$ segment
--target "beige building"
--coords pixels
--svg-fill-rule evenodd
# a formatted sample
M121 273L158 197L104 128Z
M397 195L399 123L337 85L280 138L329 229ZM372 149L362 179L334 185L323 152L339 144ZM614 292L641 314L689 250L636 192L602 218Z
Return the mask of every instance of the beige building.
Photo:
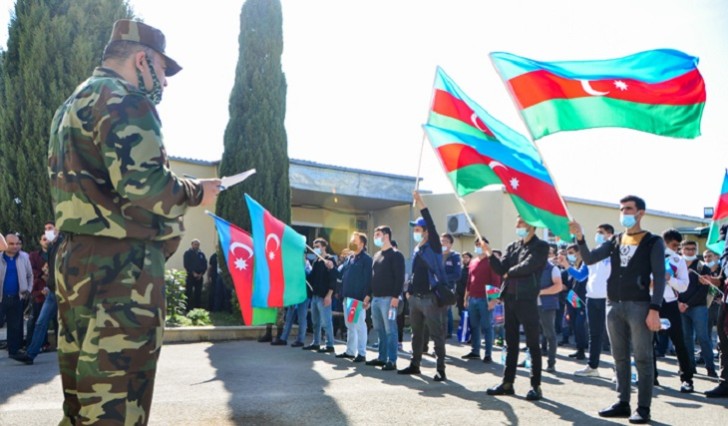
M416 178L348 168L292 159L289 171L292 199L292 226L308 239L309 244L317 237L322 236L329 241L334 252L338 254L347 244L352 231L361 231L371 236L374 228L380 225L389 225L393 230L393 236L407 259L412 251L413 243L408 222L420 215L412 207L412 193ZM514 228L517 213L507 194L497 187L476 192L465 197L465 205L480 234L489 239L492 248L503 248L516 238ZM449 232L456 235L454 249L460 251L472 251L475 237L454 194L424 194L423 198L430 210L439 232ZM178 251L168 262L168 268L182 269L182 256L194 237L200 240L202 250L209 256L213 252L216 236L213 220L205 213L205 208L191 208L185 216L186 233ZM582 224L589 243L599 223L608 223L619 229L618 199L614 204L564 197L571 215ZM642 223L644 228L657 233L669 228L677 228L688 238L696 239L703 248L706 239L708 219L648 210ZM216 176L218 163L172 157L170 164L173 172L202 178ZM539 230L539 236L555 241L546 230ZM370 242L370 251L375 249Z

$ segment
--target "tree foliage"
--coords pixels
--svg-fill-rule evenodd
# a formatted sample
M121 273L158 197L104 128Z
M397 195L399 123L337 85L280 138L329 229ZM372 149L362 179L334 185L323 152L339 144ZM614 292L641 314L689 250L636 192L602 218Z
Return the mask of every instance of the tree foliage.
M32 246L42 231L44 222L53 218L47 169L47 151L50 125L54 112L82 81L90 75L94 67L99 65L104 47L108 40L113 23L117 19L133 17L132 12L125 0L17 0L10 23L7 50L0 52L0 183L0 231L16 230L31 236L25 243Z
M241 184L223 192L217 202L217 214L244 229L250 230L250 221L243 194L247 192L273 215L286 223L290 222L291 205L286 131L284 125L287 87L281 64L283 46L281 5L279 0L247 0L243 5L240 20L239 54L234 85L231 93L229 107L230 118L224 134L224 151L220 167L220 176L229 176L254 167L257 173Z

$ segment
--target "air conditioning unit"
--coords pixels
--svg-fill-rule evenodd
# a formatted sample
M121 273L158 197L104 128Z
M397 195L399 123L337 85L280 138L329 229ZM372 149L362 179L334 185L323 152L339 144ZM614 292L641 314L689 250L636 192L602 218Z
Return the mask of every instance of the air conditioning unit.
M475 231L471 228L465 213L457 213L455 214L447 215L447 229L449 233L458 236L464 235L469 236L473 236Z

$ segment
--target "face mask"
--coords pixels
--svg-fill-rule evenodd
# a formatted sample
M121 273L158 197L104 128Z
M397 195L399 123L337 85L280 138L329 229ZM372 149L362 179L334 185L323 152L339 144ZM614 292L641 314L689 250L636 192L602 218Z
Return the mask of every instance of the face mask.
M474 249L474 253L479 256L483 254L483 249L480 247L475 247Z
M636 215L631 215L621 214L620 217L620 224L626 228L630 228L633 227L636 223L637 222L635 216Z
M444 246L442 246L442 252L445 253L448 251L448 248Z
M375 238L374 241L374 245L377 247L381 247L383 246L383 242L381 238Z
M320 248L316 247L315 249L314 247L314 252L317 256L321 256L321 252L322 252Z
M599 233L596 233L598 234L595 234L595 242L598 246L599 245L603 244L606 240L603 234Z
M676 255L675 251L667 247L665 249L665 254L668 256L672 256Z
M54 230L48 230L44 232L44 234L48 243L51 243L55 238L56 237L55 232Z
M707 262L706 265L707 267L712 268L716 265L716 261L709 261L711 262Z
M413 238L416 243L422 242L423 236L421 232L416 232L414 233L413 234Z
M525 238L528 234L528 229L526 228L516 228L516 234L518 238Z
M151 60L145 54L145 59L147 63L150 70L151 75L153 84L151 90L147 91L142 74L138 67L136 70L138 81L138 87L145 95L154 105L158 105L161 101L162 97L162 88Z
M696 255L693 255L689 256L683 256L683 258L688 262L690 262L694 261L697 257Z
M577 259L576 256L576 255L571 254L567 254L567 258L570 263L575 263Z

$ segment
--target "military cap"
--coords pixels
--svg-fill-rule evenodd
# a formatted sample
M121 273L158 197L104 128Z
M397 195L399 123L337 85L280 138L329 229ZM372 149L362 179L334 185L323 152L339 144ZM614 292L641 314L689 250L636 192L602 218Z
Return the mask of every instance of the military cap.
M166 67L165 76L172 76L179 72L181 68L178 63L165 54L166 43L164 34L159 30L144 23L137 21L123 19L115 21L109 43L117 41L127 41L139 43L156 51L162 55L166 61Z

